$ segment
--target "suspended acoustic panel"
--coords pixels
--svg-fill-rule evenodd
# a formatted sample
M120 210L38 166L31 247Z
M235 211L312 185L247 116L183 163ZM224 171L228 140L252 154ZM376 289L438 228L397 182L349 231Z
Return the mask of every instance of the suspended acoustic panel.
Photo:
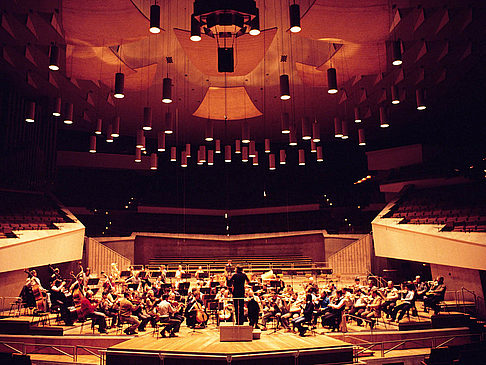
M387 0L372 0L364 2L361 0L350 0L343 2L338 2L334 0L316 0L309 9L302 17L301 21L302 29L301 36L321 40L342 40L357 43L385 40L389 34L388 29L390 13L388 2Z
M251 100L244 87L231 87L227 88L215 87L209 87L203 100L197 109L193 114L194 116L216 120L224 120L227 113L227 120L236 120L261 116L262 114L256 107Z
M235 69L230 76L243 76L248 74L255 69L262 60L273 40L278 28L271 28L262 31L258 37L247 35L236 38L234 60ZM214 76L221 75L218 71L218 46L215 39L203 34L201 36L201 41L197 42L190 41L190 31L175 28L174 32L185 53L195 67L204 74Z
M66 42L70 44L101 46L107 46L119 44L121 40L125 43L141 39L149 36L148 28L149 20L135 5L132 1L126 0L86 0L82 1L74 0L64 0L62 3L62 21L65 34Z
M125 75L125 90L138 90L142 87L146 88L153 82L157 69L157 64L152 64L145 67L137 68L132 68L121 62L116 54L106 47L77 46L67 45L66 50L66 57L67 73L78 79L93 80L100 80L107 85L111 86L113 84L114 76L120 69L120 62L122 71ZM140 72L143 76L143 83L140 82L141 77Z

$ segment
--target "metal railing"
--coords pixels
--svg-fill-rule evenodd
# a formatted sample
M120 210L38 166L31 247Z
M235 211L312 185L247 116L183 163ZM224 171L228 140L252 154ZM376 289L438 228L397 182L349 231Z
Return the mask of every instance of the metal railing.
M35 343L30 343L11 341L0 341L0 346L3 346L16 353L24 355L31 355L39 353L38 351L45 349L52 349L58 354L70 357L75 363L77 360L80 352L83 351L100 359L100 364L104 363L103 362L103 354L106 349L101 347L78 345L54 345ZM31 346L34 349L30 350Z

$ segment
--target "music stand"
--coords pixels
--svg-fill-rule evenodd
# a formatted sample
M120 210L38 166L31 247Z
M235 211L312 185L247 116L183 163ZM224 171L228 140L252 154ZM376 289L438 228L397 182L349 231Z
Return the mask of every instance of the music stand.
M138 276L140 279L144 279L147 275L147 272L145 271L140 271Z
M210 285L211 288L219 287L220 285L220 283L218 282L211 282Z
M169 278L174 278L175 276L175 272L167 272L166 277Z
M203 287L199 289L201 290L200 291L202 294L209 295L210 293L211 288L207 287Z
M202 279L207 278L209 277L209 273L205 272L201 273L199 273L199 278Z
M99 280L101 279L98 278L89 278L87 284L88 286L92 286L97 285L99 284Z
M282 269L273 269L273 273L276 275L281 275L282 273Z
M133 290L136 291L139 285L140 284L135 283L133 284L128 284L128 288Z
M94 288L90 289L93 294L93 297L96 295L100 288Z
M123 270L122 272L121 270L120 277L120 278L127 277L129 277L131 274L132 273L128 270Z
M132 265L132 270L137 271L142 271L143 269L143 265Z
M191 273L182 273L181 276L182 279L190 279L191 277Z
M161 271L152 271L151 274L152 277L159 277L161 275Z

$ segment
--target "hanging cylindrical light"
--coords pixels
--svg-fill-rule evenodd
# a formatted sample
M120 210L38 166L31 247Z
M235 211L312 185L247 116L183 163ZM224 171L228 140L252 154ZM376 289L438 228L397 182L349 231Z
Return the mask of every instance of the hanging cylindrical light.
M35 120L35 110L36 106L35 102L28 102L27 105L26 113L25 114L25 121L28 122L33 123Z
M111 123L107 128L106 138L106 142L111 143L114 141L112 134L113 132L113 127Z
M320 142L320 131L319 124L316 119L316 121L312 124L312 142L316 143L319 142Z
M248 148L247 146L243 146L242 149L242 162L248 162L249 158L249 153Z
M265 144L264 149L265 147L265 153L270 153L271 151L270 139L265 139L264 144Z
M396 85L392 85L391 88L391 103L395 105L400 103L400 99L398 89Z
M398 66L402 64L402 57L401 42L398 40L392 42L392 64L396 66Z
M200 24L199 22L195 17L193 13L191 16L191 31L190 40L196 42L201 41L201 33Z
M163 83L162 102L165 103L172 103L172 79L167 77L163 79Z
M203 160L202 153L201 149L198 149L197 154L197 165L203 165Z
M99 118L97 120L95 132L94 133L98 135L101 135L102 133L102 120L103 119Z
M187 143L186 146L185 151L187 159L188 158L192 157L191 156L191 144Z
M286 164L286 151L282 149L279 152L279 163L282 165Z
M311 151L312 153L316 153L317 151L317 143L313 141L311 141Z
M160 28L160 6L155 4L150 6L150 26L149 30L150 32L155 34L160 33L161 29Z
M281 132L282 134L286 134L290 133L290 120L289 113L285 112L284 111L281 115Z
M249 34L253 36L258 36L260 33L260 25L259 10L257 7L256 11L256 15L255 18L251 21Z
M362 121L359 108L358 107L354 107L354 119L355 123L361 123Z
M134 161L137 163L141 162L142 160L141 155L142 157L142 154L141 149L137 148L136 147L135 153L135 157Z
M252 163L253 161L253 166L258 166L259 162L258 164L258 151L255 151L255 156L253 158Z
M171 149L171 156L170 161L172 162L176 162L177 160L176 156L177 154L177 148L174 146L172 146Z
M385 128L389 127L389 123L387 119L386 109L382 106L381 105L379 109L380 121L380 126L381 128Z
M305 165L305 154L304 149L299 149L298 153L299 159L299 166L301 166Z
M113 126L113 130L111 136L115 138L118 137L119 137L120 133L119 131L120 129L120 117L118 116L117 115L114 119Z
M281 74L283 75L280 75L280 96L281 100L286 100L290 99L290 90L289 79L289 75L285 74Z
M331 67L327 71L328 89L328 93L330 94L334 94L338 92L337 84L337 80L336 69Z
M240 154L241 152L241 144L240 140L235 140L235 154Z
M359 129L358 132L359 142L359 146L365 146L366 144L365 132L364 129Z
M67 124L73 124L73 112L74 112L72 103L66 103L65 106L64 119L64 123Z
M334 121L335 137L338 138L342 138L343 135L342 130L342 124L339 118L335 116Z
M231 161L231 145L226 145L225 148L225 162L230 163Z
M311 127L310 119L307 117L302 117L302 139L305 140L309 140L312 138Z
M144 135L144 131L142 130L137 130L136 141L136 148L140 148L144 147L143 139Z
M55 45L53 43L50 47L49 56L49 69L53 71L58 71L60 68L59 58L60 54L59 48Z
M269 168L270 170L274 170L276 169L275 160L275 154L269 154Z
M217 139L215 141L215 153L220 154L221 152L221 140Z
M206 146L202 145L204 146L200 146L199 151L200 149L201 156L201 160L203 163L206 162Z
M208 150L207 157L208 165L210 166L214 165L214 151L212 150Z
M347 139L349 138L348 129L348 125L346 120L343 120L342 123L342 129L341 127L342 135L341 139Z
M146 138L144 134L142 137L142 144L143 146L141 148L142 151L145 151L146 149Z
M157 144L158 146L157 151L161 152L165 152L166 148L166 145L165 134L163 131L159 131L157 135Z
M164 129L165 134L173 134L174 130L174 122L172 117L172 113L169 111L168 110L165 114L165 131Z
M186 153L186 151L181 151L181 167L187 167L188 164L187 163L188 159Z
M158 161L158 157L156 153L152 153L150 156L150 169L153 170L157 170Z
M416 98L417 110L425 110L426 108L425 102L424 99L424 90L422 89L417 89L416 92Z
M90 145L89 152L92 153L96 153L96 136L92 135L91 137L90 135Z
M250 131L248 122L245 120L242 124L242 143L248 144L249 142L250 144Z
M292 146L296 146L297 144L297 138L295 130L291 130L289 134L289 145Z
M205 129L205 141L209 141L207 142L213 141L213 132L214 128L213 126L213 122L211 119L207 119Z
M300 16L300 9L299 5L294 3L294 4L290 5L289 9L290 27L290 31L293 33L297 33L301 31Z
M317 146L317 162L323 162L323 153L322 146Z
M250 142L249 147L249 157L253 158L254 156L255 158L256 148L256 144L254 140Z
M124 98L124 74L120 72L119 72L115 74L115 86L114 97L119 99Z
M62 101L61 97L57 97L55 100L52 115L57 117L61 115L61 109Z
M143 116L143 130L152 130L152 108L150 107L144 107Z

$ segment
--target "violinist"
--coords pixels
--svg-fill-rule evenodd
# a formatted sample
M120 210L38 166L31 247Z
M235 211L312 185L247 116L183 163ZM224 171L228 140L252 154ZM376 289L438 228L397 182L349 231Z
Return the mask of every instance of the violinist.
M151 315L146 312L145 307L144 301L139 292L133 290L131 297L131 301L135 307L132 311L132 315L137 317L139 319L140 323L138 327L138 332L144 332L146 326L148 322L152 320L153 325L155 326L155 320L151 316Z
M395 307L396 303L399 298L399 294L398 290L394 287L393 282L394 281L388 281L387 283L387 287L383 288L379 291L378 292L382 297L384 300L381 307L382 311L386 313L389 318L394 307Z
M179 265L177 270L175 274L175 287L178 291L179 289L179 284L183 281L182 278L182 274L185 274L185 269L184 271L182 265Z
M316 305L316 313L314 314L313 321L313 326L317 325L317 321L319 317L323 316L328 310L328 306L330 302L328 295L326 290L322 290L320 297L316 300L317 304Z
M97 311L103 313L107 317L112 318L110 328L112 328L116 326L117 319L118 315L118 309L117 309L114 301L113 301L109 291L103 291L101 300L98 304Z
M98 324L99 328L99 333L106 333L106 315L101 312L96 311L95 306L92 304L95 303L92 296L92 292L88 291L85 296L81 300L81 308L78 314L78 320L83 321L91 317L94 325Z
M119 302L119 317L121 323L126 322L132 325L123 332L128 335L132 335L137 333L136 330L140 324L140 322L136 316L132 315L132 312L138 308L130 301L130 293L126 291L123 295L123 297Z
M312 296L309 292L306 296L306 298L305 307L303 308L301 316L298 317L293 319L292 322L293 326L297 328L301 337L305 335L306 328L303 326L304 322L311 322L314 309L314 305L312 301Z
M165 325L160 333L162 337L167 337L167 330L169 333L169 337L177 337L176 333L178 332L182 321L177 317L177 313L179 310L179 306L174 307L171 302L169 302L169 294L162 294L162 300L157 306L157 313L159 316L161 323Z

